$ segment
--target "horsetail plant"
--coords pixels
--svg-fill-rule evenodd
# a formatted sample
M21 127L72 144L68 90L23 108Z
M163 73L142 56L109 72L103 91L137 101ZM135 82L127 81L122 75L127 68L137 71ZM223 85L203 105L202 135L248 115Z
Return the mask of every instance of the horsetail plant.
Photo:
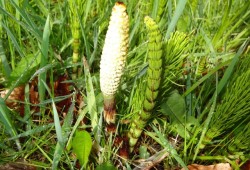
M150 15L152 11L152 9L154 2L153 0L142 0L141 3L140 10L139 11L143 17Z
M164 10L165 9L167 8L165 8L167 1L165 0L159 0L159 5L157 11L156 21L158 24L161 20Z
M177 31L172 33L171 32L170 38L166 41L164 41L163 48L164 57L163 60L164 65L163 66L163 73L162 73L164 78L162 81L162 85L160 88L161 99L164 101L168 95L173 89L172 86L176 80L180 78L183 71L183 68L184 62L188 55L188 52L190 44L189 38L186 34L182 32ZM162 101L158 102L161 103Z
M217 106L216 110L213 114L213 116L209 125L208 131L207 131L202 143L200 147L202 149L208 144L210 144L213 140L215 138L229 131L236 124L245 120L250 111L250 87L249 89L250 83L250 71L249 69L241 74L236 73L234 78L231 82L226 90L225 94L221 103Z
M244 124L239 126L233 134L234 136L233 140L230 140L230 141L227 147L230 154L236 154L234 155L245 153L250 152L250 147L249 149L250 143L250 123L248 119ZM238 152L241 151L240 153ZM248 120L248 124L247 122Z
M116 116L115 95L117 91L124 68L128 50L129 25L129 20L128 16L126 12L126 7L124 3L120 2L116 2L113 8L109 24L108 30L106 36L101 58L100 67L100 83L101 89L104 99L104 118L107 124L111 125L115 123Z
M70 17L70 21L71 29L73 40L72 49L73 47L72 63L75 64L79 61L79 56L80 38L80 19L83 14L83 5L84 1L78 0L69 0ZM74 66L72 72L72 79L76 79L77 77L77 70L78 70L77 66ZM75 10L75 7L78 7L77 10Z
M148 40L149 38L148 47L148 65L147 74L146 72L147 77L145 89L140 95L144 96L142 100L142 107L140 111L134 114L128 134L129 139L130 151L132 151L139 137L140 137L143 130L151 116L151 114L155 105L157 96L158 96L158 90L160 86L162 69L162 36L161 34L158 26L153 19L148 16L147 15L144 19L145 24L148 31Z

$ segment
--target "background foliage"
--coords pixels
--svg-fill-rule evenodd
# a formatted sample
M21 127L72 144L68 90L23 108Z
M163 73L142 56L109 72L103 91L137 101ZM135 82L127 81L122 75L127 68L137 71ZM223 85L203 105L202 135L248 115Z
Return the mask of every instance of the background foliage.
M249 126L250 118L249 114L250 102L249 84L250 80L250 65L249 42L250 1L246 0L178 0L156 0L122 1L126 4L130 22L129 52L125 70L117 97L118 125L117 135L124 136L130 127L131 118L140 111L141 105L137 101L142 99L140 90L144 88L148 66L147 56L148 50L148 36L143 21L146 15L152 17L158 25L162 36L163 59L166 64L162 66L163 72L157 103L134 151L126 161L119 157L119 147L114 147L115 140L105 134L104 125L102 121L103 101L99 85L99 66L101 53L112 7L116 1L95 0L76 1L70 0L0 0L0 89L1 93L0 104L0 164L16 162L28 163L38 168L78 169L80 165L77 160L88 169L123 167L130 169L137 165L145 168L147 160L154 161L163 158L160 162L155 163L156 168L164 168L183 167L192 163L210 164L218 161L223 162L228 162L236 169L250 158L250 130ZM86 142L81 150L85 150L83 160L79 159L76 139L81 135ZM13 99L13 92L18 96L11 105L7 101L8 97ZM86 146L92 142L92 148L91 153ZM59 110L59 104L63 101L67 101L63 106ZM79 54L76 60L72 58L76 52ZM141 158L145 159L145 163L136 161ZM55 82L66 84L58 87ZM73 4L79 4L76 8L72 9ZM77 45L79 39L79 50Z

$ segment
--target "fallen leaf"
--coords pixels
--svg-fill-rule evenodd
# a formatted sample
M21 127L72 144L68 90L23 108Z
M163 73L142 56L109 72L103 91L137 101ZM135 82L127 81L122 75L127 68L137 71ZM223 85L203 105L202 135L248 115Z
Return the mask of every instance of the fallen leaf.
M242 170L250 170L250 160L249 160L245 162L240 168Z
M188 169L191 170L232 170L232 168L231 168L229 163L220 163L218 164L205 166L203 165L194 164L188 165ZM180 169L183 170L184 170L184 168Z
M0 165L0 170L36 170L37 168L35 166L29 165L30 164L26 161L24 160L19 160L16 162L12 162L2 165Z

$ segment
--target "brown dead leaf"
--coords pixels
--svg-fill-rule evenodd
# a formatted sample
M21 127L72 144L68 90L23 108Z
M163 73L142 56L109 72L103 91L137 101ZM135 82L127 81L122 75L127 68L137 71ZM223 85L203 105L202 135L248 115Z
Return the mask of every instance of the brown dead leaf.
M15 88L14 88L10 95L8 97L6 101L6 104L9 108L19 111L20 115L23 116L24 114L24 110L23 105L19 102L23 102L24 100L24 86L20 86ZM7 94L9 91L10 90L5 90L0 92L1 97L4 98Z
M250 160L249 160L245 162L240 168L242 170L250 170Z
M18 113L23 117L24 115L24 102L25 94L24 85L14 88L13 90L9 96L6 101L6 105L11 109L15 110ZM73 84L67 82L69 76L65 75L60 75L53 85L54 91L54 95L55 97L64 96L70 95L72 92L69 87ZM30 82L29 85L30 89L29 90L29 101L31 105L31 108L32 112L39 112L39 105L38 107L39 102L38 83L38 79L36 78ZM70 106L72 102L72 97L69 97L56 103L56 107L59 113L67 113ZM76 113L78 109L77 108L81 106L79 105L83 102L82 97L79 93L77 93L76 106L74 112L75 113ZM3 99L9 91L8 89L0 91L0 95ZM47 84L50 85L49 80L47 80Z
M29 163L27 161L23 160L19 160L16 162L12 162L2 165L0 165L0 170L36 170L37 168L31 165L29 165Z
M134 161L140 164L137 164L135 168L132 170L149 170L158 164L167 157L169 156L169 154L167 150L168 149L164 149L160 151L150 157L146 159L135 160L137 161Z
M66 83L64 82L68 80L68 76L66 75L61 75L54 83L54 92L56 97L60 96L64 96L72 94L71 93L69 86L70 86L70 83ZM67 98L61 101L56 103L56 106L58 110L58 112L63 112L67 113L69 108L71 104L71 100L72 100L71 98Z
M205 166L203 165L194 164L188 165L188 169L191 170L232 170L232 168L231 168L229 163L220 163L218 164ZM184 170L184 168L180 169L183 170Z

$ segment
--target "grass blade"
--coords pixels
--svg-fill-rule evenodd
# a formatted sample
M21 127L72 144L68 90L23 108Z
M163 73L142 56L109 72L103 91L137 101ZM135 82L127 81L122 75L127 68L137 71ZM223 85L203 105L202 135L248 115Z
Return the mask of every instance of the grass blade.
M233 72L235 66L239 59L239 58L242 54L247 46L248 46L250 38L248 38L241 46L239 50L237 52L229 66L226 70L224 74L224 75L220 81L218 85L218 94L220 93L223 88L224 88L227 83L227 82L231 76Z
M18 4L17 4L12 0L11 1L11 3L22 17L22 21L23 19L28 25L28 27L33 31L31 32L35 32L37 36L38 35L40 34L41 36L41 31L39 31L39 29L37 28L39 28L31 19L29 15L24 9L19 7Z
M86 6L84 10L85 14L84 15L83 22L85 28L86 25L87 17L88 17L90 10L92 2L92 0L88 0L86 3Z
M159 0L154 0L152 12L152 17L155 21L156 20L158 8L159 6Z
M207 74L201 78L196 82L189 88L187 89L183 95L183 96L187 96L189 94L194 90L202 83L215 73L224 66L228 65L230 62L230 60L229 60L225 62L221 64L220 64L217 66Z
M44 29L43 35L43 39L41 47L41 51L42 55L41 59L40 68L41 68L47 65L48 61L49 42L50 30L50 23L49 25L50 20L50 16L48 15ZM47 71L43 72L38 76L38 86L39 98L40 102L43 102L45 97L45 84L42 82L46 82L46 75ZM41 110L42 114L44 111L44 109L41 105Z
M62 129L60 123L59 117L58 114L54 101L52 99L52 104L54 119L55 126L57 138L59 140L57 141L61 143L63 142Z
M42 38L41 31L37 30L35 30L31 27L25 23L18 20L13 16L9 13L3 8L0 6L0 10L1 14L5 14L6 15L12 19L17 23L23 27L25 31L26 30L27 30L31 33L40 41L42 41Z
M11 69L9 65L6 57L5 52L3 48L2 39L0 39L0 59L2 63L4 71L3 71L5 76L6 76L7 79L10 77Z
M217 90L214 94L213 99L212 97L213 103L211 107L210 111L206 120L205 121L202 132L201 136L198 143L196 147L195 153L193 158L193 162L195 160L199 151L201 145L206 133L210 122L214 112L216 104L217 96Z
M87 99L88 103L87 104L88 111L90 115L91 121L91 125L94 131L96 130L98 123L98 118L97 114L98 116L97 110L96 101L92 79L91 75L87 67L86 62L84 66L86 82Z
M53 97L49 88L46 83L42 81L44 85L44 86L48 92L51 98L52 108L54 121L56 133L57 138L59 143L62 143L63 142L62 129L60 123L59 115L58 114L54 99L54 95Z
M49 129L54 126L54 123L52 123L45 125L36 127L28 131L26 131L15 136L8 139L8 140L12 140L23 137L31 136L38 133Z
M59 141L57 142L53 158L52 169L55 170L56 170L59 162L64 150L66 143L67 140L70 132L71 126L73 119L73 111L75 103L73 102L70 107L68 112L64 120L64 123L62 127L62 132L63 142L60 143Z
M178 154L176 150L174 148L169 142L155 126L152 126L153 130L155 131L160 143L164 148L164 149L168 149L167 150L175 159L185 170L189 170L188 169L186 165Z
M88 110L88 109L86 106L81 112L78 118L77 119L77 120L74 126L73 127L73 128L69 137L69 139L67 143L66 148L69 150L71 147L72 138L75 132L81 121L82 121L86 114Z
M1 24L6 31L11 40L14 45L14 46L20 55L21 57L25 57L27 55L23 53L23 51L19 45L15 37L7 26L3 23L1 23Z
M17 136L17 132L14 125L13 126L13 122L11 120L10 116L10 112L5 103L3 99L0 96L0 121L4 124L6 131L12 136L10 137L14 137ZM20 139L15 139L18 150L21 150L21 146L19 140Z
M177 23L179 18L182 14L184 9L187 2L187 0L180 0L177 5L175 12L169 25L167 31L166 35L164 39L167 40L165 39L169 39L171 32L173 32L174 29Z

